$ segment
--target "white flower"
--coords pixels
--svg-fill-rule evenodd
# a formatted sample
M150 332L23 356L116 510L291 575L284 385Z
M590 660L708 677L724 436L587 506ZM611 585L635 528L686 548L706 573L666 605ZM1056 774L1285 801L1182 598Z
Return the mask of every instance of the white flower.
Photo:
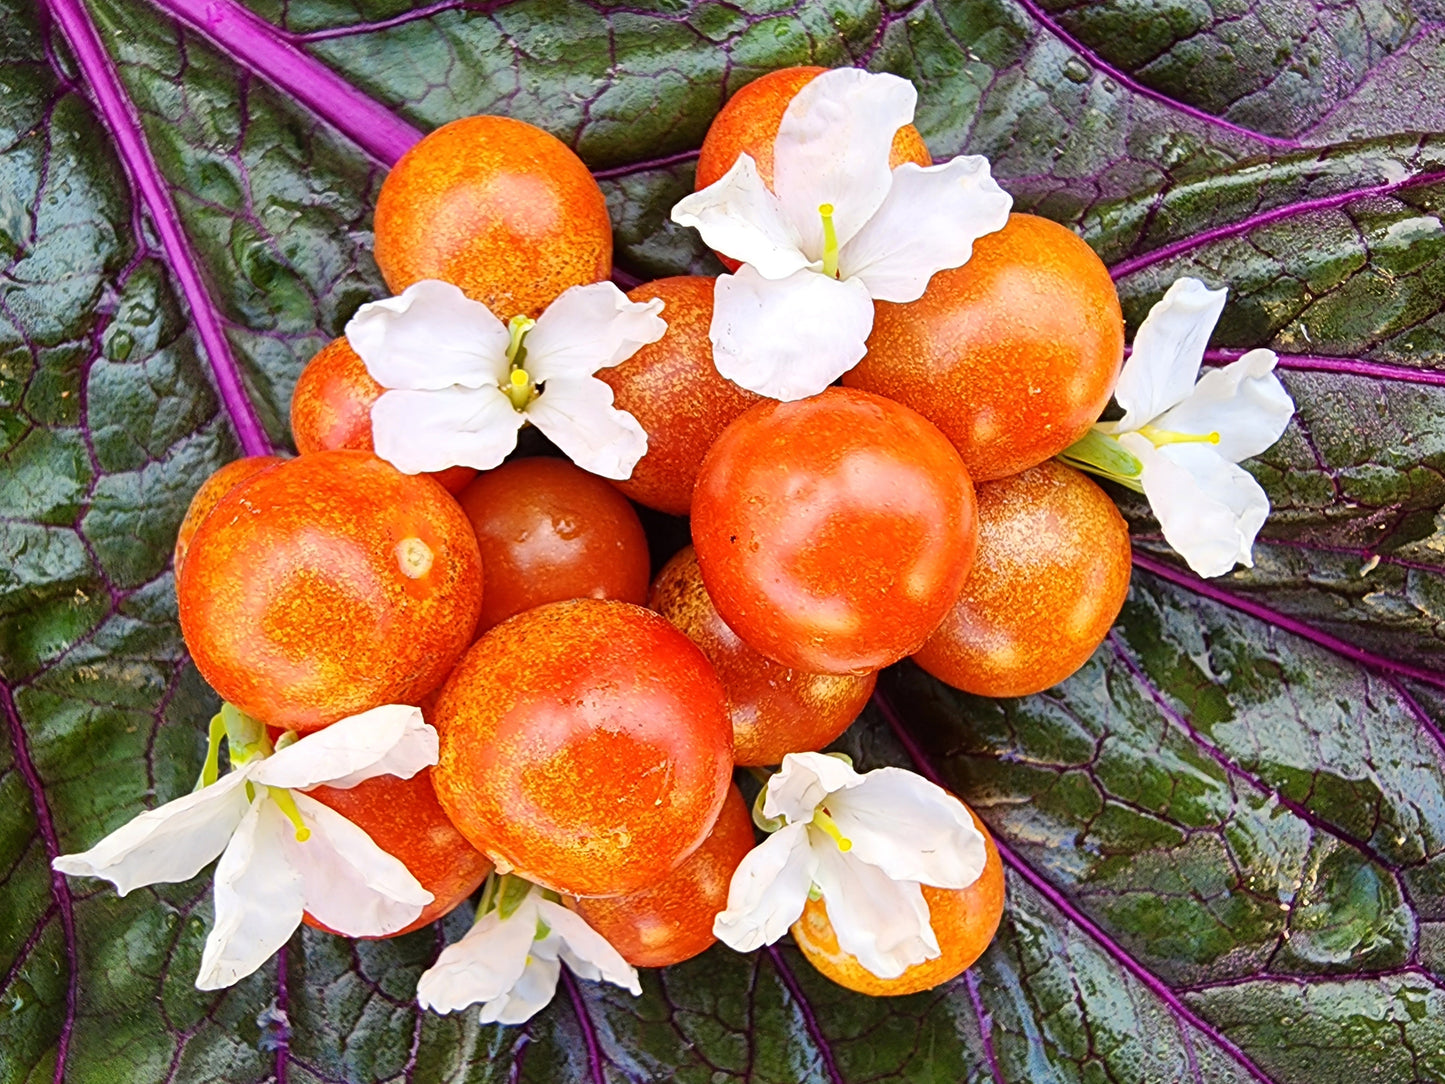
M67 875L100 877L112 882L121 896L140 886L189 880L219 855L214 884L215 922L205 943L196 987L207 990L228 987L257 969L286 942L302 920L303 909L329 928L352 937L387 935L410 925L433 898L398 859L382 850L360 827L301 791L320 785L348 788L383 773L407 778L438 761L438 736L416 707L387 705L339 721L272 751L263 727L229 708L228 729L233 771L214 779L215 754L220 735L212 724L212 751L199 790L135 817L86 852L56 857L52 868Z
M788 104L775 139L772 191L762 182L752 157L743 153L722 179L680 201L671 212L676 223L697 228L711 248L743 264L736 273L718 278L711 332L716 367L723 376L759 394L787 401L817 394L860 361L873 324L873 301L908 302L920 298L934 272L966 264L975 239L1005 226L1012 200L990 177L987 159L973 155L926 168L910 162L890 170L890 151L895 132L912 121L917 91L903 78L845 68L825 72L808 82Z
M611 282L572 287L560 295L536 321L517 316L507 325L451 283L422 279L396 297L363 305L346 327L346 337L374 380L387 389L371 410L376 454L406 473L432 472L459 465L484 470L496 467L515 448L518 430L529 421L582 468L611 479L627 479L647 448L647 435L633 415L613 407L613 390L593 373L617 365L665 333L661 299L635 304Z
M641 990L636 970L597 932L579 916L519 877L494 877L487 885L477 921L462 940L445 948L434 965L420 976L416 995L422 1008L446 1014L481 1002L480 1023L521 1024L552 1001L563 962L580 977L591 980L605 980L640 996Z
M750 951L778 940L799 917L814 886L821 893L840 948L856 957L862 967L882 978L895 978L912 965L941 955L920 884L959 890L975 882L986 862L985 842L964 805L937 785L901 768L883 768L860 775L840 758L812 752L789 754L766 788L762 813L786 824L745 857L731 880L727 908L716 917L713 934L737 951Z
M1175 282L1141 324L1113 395L1126 414L1117 422L1096 424L1093 433L1065 453L1066 460L1137 488L1146 496L1169 544L1184 557L1194 572L1207 577L1228 573L1237 563L1252 566L1252 545L1270 510L1267 495L1251 475L1235 464L1266 450L1279 439L1294 412L1294 403L1274 373L1278 357L1271 349L1253 349L1228 365L1198 378L1206 345L1225 304L1227 289L1209 290L1201 281L1188 277ZM1109 442L1125 453L1110 460Z

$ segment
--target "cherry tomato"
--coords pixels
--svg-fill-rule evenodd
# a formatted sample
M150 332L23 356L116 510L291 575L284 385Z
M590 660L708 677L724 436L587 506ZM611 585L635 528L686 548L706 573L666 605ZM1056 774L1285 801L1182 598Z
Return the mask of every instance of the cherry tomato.
M415 703L443 680L470 641L481 608L482 566L471 526L451 496L429 478L405 475L370 453L342 450L303 455L256 475L224 495L193 537L177 587L182 632L198 670L221 696L254 718L282 728L307 731L386 703Z
M279 456L266 455L242 458L225 464L210 476L194 494L178 532L173 561L175 576L179 579L187 550L197 529L222 497L246 479L284 461Z
M611 272L612 234L605 198L586 166L567 146L540 128L507 117L475 116L456 120L435 130L404 154L382 184L375 212L375 259L394 294L424 278L452 282L504 322L517 314L535 317L558 295L572 286L605 280Z
M331 341L316 354L301 373L293 394L290 416L293 438L301 454L340 449L374 451L371 408L385 391L371 376L344 336ZM428 475L456 494L475 477L477 472L472 468L458 466Z
M487 586L477 633L482 633L511 616L541 604L575 598L608 598L641 604L646 600L650 566L646 535L632 506L608 482L559 458L530 457L511 461L478 476L457 498L477 534Z
M468 843L448 820L433 791L430 768L407 779L389 775L376 776L348 789L316 786L305 793L344 816L366 832L379 847L402 861L419 883L435 897L412 924L388 936L401 936L444 916L470 896L480 886L492 868L491 862ZM335 933L308 913L302 918L309 926Z
M808 900L802 917L790 929L799 948L820 973L848 989L874 996L898 996L931 989L958 976L979 958L995 936L1004 906L1005 888L1002 864L991 835L975 814L974 823L984 835L987 853L985 867L978 880L965 889L953 890L921 887L930 912L930 921L942 951L941 956L910 967L894 979L882 979L863 968L854 956L841 950L828 917L825 899Z
M666 617L698 645L713 664L726 691L733 725L735 763L746 767L779 764L787 753L820 750L845 731L863 710L876 684L876 674L856 675L812 674L790 669L763 656L743 642L722 619L706 591L692 546L676 554L656 577L649 598L649 607Z
M1117 295L1107 269L1086 243L1061 225L1030 215L1012 214L1003 230L979 238L966 265L934 275L921 299L905 304L878 302L866 357L843 378L845 384L894 398L932 420L957 447L976 482L1008 476L1049 459L1083 436L1107 406L1123 362L1123 322Z
M695 189L699 190L719 180L735 162L740 153L746 152L755 160L761 180L771 189L773 180L774 142L787 107L799 90L827 69L805 66L782 69L767 74L746 85L733 95L714 119L704 139L696 166ZM914 162L923 166L932 165L932 159L919 131L911 123L896 131L891 150L890 165L895 168L904 162ZM725 265L736 271L737 262L720 256Z
M442 751L432 776L439 800L457 828L501 869L571 896L605 896L634 891L660 881L698 847L714 825L731 781L731 730L724 691L703 654L666 620L646 609L622 602L580 599L537 607L498 625L475 643L447 681L435 710Z
M813 673L862 674L878 670L917 650L952 607L972 563L977 531L972 485L957 453L935 426L908 408L887 399L846 388L829 388L816 397L793 402L764 402L734 422L716 442L703 464L694 498L692 535L706 590L727 624L751 647L784 666Z
M1127 595L1132 567L1128 528L1112 500L1083 474L1056 462L1046 462L1019 475L978 486L979 544L975 565L955 606L913 660L945 683L975 694L997 697L1025 696L1053 686L1080 668L1106 636Z
M667 331L660 341L645 346L619 365L596 374L614 389L616 408L632 413L648 434L648 448L629 479L612 483L638 503L676 516L688 515L700 461L725 427L763 398L723 378L714 367L710 332L716 279L690 276L663 279L637 287L627 295L636 302L662 298Z
M632 893L601 899L567 898L563 901L609 941L630 964L639 967L666 967L694 957L714 943L713 924L717 914L725 908L732 876L744 857L756 845L750 810L735 785L731 787L712 831L697 850L659 883Z

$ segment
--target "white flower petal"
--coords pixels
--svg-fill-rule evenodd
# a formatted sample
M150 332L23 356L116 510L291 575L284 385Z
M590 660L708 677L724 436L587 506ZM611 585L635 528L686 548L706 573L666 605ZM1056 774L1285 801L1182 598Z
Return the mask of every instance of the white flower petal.
M591 377L598 369L615 366L633 355L641 346L658 341L666 333L666 322L658 315L664 304L661 299L633 303L612 281L571 287L550 304L524 339L525 359L523 367L538 384L558 378Z
M817 863L808 835L806 822L785 826L748 853L736 869L730 883L727 908L717 915L713 929L714 936L737 951L746 952L776 942L802 914Z
M525 420L498 386L490 385L474 389L455 387L432 391L393 391L383 394L371 408L375 453L406 474L440 471L452 466L465 466L484 471L498 466L516 446L517 432Z
M873 324L873 303L865 285L857 280L839 281L808 269L777 281L765 279L746 264L735 274L718 277L710 333L718 373L742 387L777 400L796 400L817 394L858 363L866 352L866 340Z
M923 167L907 162L894 169L892 186L881 208L840 252L839 269L844 277L855 277L864 282L875 301L910 302L921 297L935 272L961 266L969 260L976 239L1001 229L1007 223L1012 200L990 176L988 160L981 156L961 156L939 166Z
M810 265L811 261L802 252L798 232L786 218L781 204L761 181L753 158L744 152L718 181L680 200L671 211L672 220L681 226L695 228L710 248L742 263L752 265L761 276L771 279L784 278Z
M790 823L810 820L816 810L832 793L860 783L865 777L839 758L816 752L786 754L778 772L768 779L763 808L764 815L769 818L783 817Z
M405 779L437 763L439 747L437 731L425 722L420 708L391 703L351 716L305 735L257 764L249 778L266 785L296 789L304 789L321 785L347 789L375 776L392 775Z
M853 842L850 857L877 867L894 880L919 882L937 887L958 889L973 884L982 873L986 860L985 841L962 802L938 786L910 771L889 767L868 772L861 781L828 797L827 809L844 836Z
M895 881L878 868L855 859L831 846L820 848L819 864L815 878L822 892L829 919L841 949L857 958L860 965L882 979L899 977L910 966L938 957L942 953L931 925L928 907L917 882Z
M508 365L505 354L511 338L507 328L485 305L467 298L457 286L437 280L422 280L408 287L401 295L363 305L346 325L346 337L374 380L389 389L441 389L456 385L474 388L506 380Z
M587 924L583 918L559 904L540 898L537 904L539 917L551 928L546 940L558 957L579 977L593 981L605 981L627 989L636 996L641 993L637 972L603 936Z
M51 868L66 875L99 877L110 881L122 897L135 888L153 884L187 881L222 853L249 808L243 787L248 775L243 771L232 771L211 785L141 814L109 834L86 852L55 857Z
M774 145L773 187L788 219L800 235L802 251L816 259L822 257L823 237L819 205L832 204L838 243L847 244L884 202L891 184L890 153L896 131L913 120L917 94L911 82L893 75L871 73L851 67L823 72L800 89L785 110Z
M319 922L348 937L385 936L410 925L434 899L399 859L380 848L363 829L334 810L303 793L293 792L292 796L311 835L305 842L296 841L294 828L282 841L303 878L305 907Z
M536 909L531 899L525 899L506 921L494 910L481 917L461 940L444 948L435 963L419 977L416 997L422 1008L441 1013L457 1011L477 1002L488 1002L504 996L518 983L527 967L536 933Z
M559 377L551 379L538 397L527 407L526 418L581 468L603 477L620 480L629 478L636 464L646 452L648 435L634 416L613 406L614 394L611 386L591 376L579 378Z
M1173 283L1161 300L1154 305L1135 335L1131 355L1125 362L1113 396L1126 413L1122 419L1107 426L1108 432L1126 432L1137 430L1183 400L1193 390L1206 346L1226 302L1227 289L1211 291L1198 279L1182 278Z
M478 1022L483 1024L496 1023L515 1025L526 1022L553 1000L560 975L560 963L556 959L535 955L529 956L522 974L506 993L484 1003L479 1012Z
M215 921L204 945L196 987L203 990L226 988L253 972L283 946L302 921L303 903L302 873L292 865L282 841L295 830L274 802L262 799L252 803L217 865L214 887Z
M1294 412L1294 403L1274 373L1277 357L1272 350L1256 348L1225 367L1208 371L1184 400L1152 423L1162 430L1199 435L1217 431L1221 440L1214 449L1225 459L1236 463L1265 451L1280 438Z
M1177 444L1158 449L1138 434L1120 435L1119 442L1139 459L1143 467L1140 479L1143 490L1170 546L1180 553L1195 572L1207 578L1231 572L1236 563L1252 564L1252 543L1269 512L1268 496L1247 472L1220 456L1210 444Z

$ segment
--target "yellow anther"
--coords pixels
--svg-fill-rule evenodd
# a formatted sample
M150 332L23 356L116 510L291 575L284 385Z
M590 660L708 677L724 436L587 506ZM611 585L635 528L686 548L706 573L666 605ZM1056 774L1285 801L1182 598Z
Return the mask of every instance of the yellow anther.
M844 835L839 827L829 814L820 808L816 810L810 823L818 828L835 841L840 851L846 852L852 849L852 842Z
M278 787L267 787L268 794L295 828L295 837L298 842L305 842L310 838L311 832L303 823L300 812L289 789Z
M1139 434L1143 436L1157 447L1173 444L1194 443L1205 443L1217 445L1220 443L1220 434L1216 431L1205 434L1188 434L1161 429L1151 425L1145 425L1138 430Z
M822 271L826 275L835 279L838 275L839 245L835 226L833 221L834 207L831 203L822 203L818 208L822 221L824 238L823 265Z

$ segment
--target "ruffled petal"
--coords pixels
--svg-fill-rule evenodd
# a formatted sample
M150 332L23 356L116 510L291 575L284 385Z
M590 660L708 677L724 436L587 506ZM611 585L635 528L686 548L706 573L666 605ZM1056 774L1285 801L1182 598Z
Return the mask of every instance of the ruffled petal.
M960 156L946 163L926 168L907 162L894 169L891 189L878 211L839 253L840 274L862 280L875 300L910 303L922 296L932 276L938 271L963 266L971 256L973 243L980 237L1004 228L1013 201L990 176L988 160L981 156Z
M425 722L420 708L392 703L373 708L310 733L277 751L255 767L249 778L270 786L301 789L322 785L347 789L375 776L392 775L405 779L438 762L439 742L437 731Z
M579 977L593 981L605 981L627 989L635 995L640 995L641 990L637 972L603 936L587 924L583 918L563 906L541 898L537 904L539 916L552 931L546 940L553 943L557 956Z
M295 866L302 871L306 911L329 928L350 937L386 936L412 924L435 896L420 884L402 861L379 847L363 829L326 805L298 791L292 795L311 838L298 843L293 830L283 841Z
M1295 410L1294 403L1274 372L1278 357L1270 349L1255 349L1224 367L1206 372L1185 400L1159 417L1153 424L1162 430L1199 435L1217 431L1221 439L1215 449L1223 458L1236 463L1265 451L1280 438Z
M505 381L508 368L506 353L510 340L508 329L485 305L467 298L456 285L436 280L422 280L408 287L401 295L363 305L346 325L346 337L374 380L387 389L432 390L458 385L473 388Z
M98 877L110 881L122 897L138 886L187 881L223 852L249 807L244 789L247 773L235 770L207 787L143 813L123 825L85 852L58 856L52 862L52 868L66 875Z
M301 922L304 904L302 875L291 862L283 841L295 830L273 801L253 801L217 865L214 886L215 921L204 945L196 987L203 990L226 988L252 973L284 945Z
M710 248L742 263L752 265L761 276L771 279L784 278L811 265L810 259L801 251L799 233L787 219L779 202L763 183L751 156L743 153L717 182L684 198L672 208L671 219L679 225L696 229Z
M525 339L525 369L538 384L558 378L590 378L599 369L615 366L633 355L641 346L658 341L666 333L666 323L658 314L665 306L661 299L633 303L613 282L603 282L566 289L542 314Z
M629 478L636 464L646 452L648 435L634 416L613 406L614 394L611 386L594 377L559 378L549 381L538 397L527 408L526 417L581 468L603 477L620 480Z
M1131 355L1125 362L1113 396L1126 413L1118 422L1105 424L1106 431L1117 433L1137 430L1186 398L1194 387L1207 344L1225 304L1227 290L1209 290L1200 280L1184 277L1173 283L1161 300L1154 305L1135 335Z
M783 817L790 823L810 820L818 806L822 805L831 793L860 784L865 777L839 758L815 752L785 754L779 771L768 780L763 808L764 816L771 818Z
M895 881L914 881L942 888L962 889L975 882L982 872L986 861L985 841L962 802L946 791L911 771L889 767L868 772L859 782L828 797L827 809L843 835L852 842L851 858L876 866Z
M383 394L371 408L375 453L406 474L440 471L452 466L464 466L486 471L499 465L516 446L517 432L525 420L498 386L490 385L474 389L455 387L434 391L393 391Z
M748 952L777 941L802 914L817 863L807 832L806 822L785 826L747 854L734 872L730 885L727 908L717 915L713 929L714 936L737 951Z
M527 967L536 933L536 910L531 900L525 900L506 921L494 910L481 917L461 940L443 949L436 962L420 976L417 986L417 1001L422 1008L441 1013L449 1013L479 1002L488 1002L504 996L518 983Z
M884 202L891 184L890 155L895 132L912 121L918 95L911 82L893 75L873 73L853 68L841 68L823 72L798 90L784 112L774 146L773 187L789 221L800 236L802 251L816 260L824 253L820 205L831 204L838 243L847 244Z
M858 280L837 280L807 269L775 282L761 276L746 264L736 274L721 276L717 281L710 333L718 373L744 388L783 401L805 398L819 393L862 359L874 317L873 303L866 286Z
M478 1022L482 1024L497 1023L508 1025L523 1024L548 1005L555 995L561 966L558 960L533 954L528 958L522 974L506 993L484 1003L479 1011Z
M1142 462L1141 485L1169 545L1184 557L1193 571L1206 578L1229 573L1237 563L1252 565L1252 543L1269 512L1268 498L1260 486L1246 471L1220 456L1212 446L1203 444L1177 444L1158 449L1138 434L1123 434L1118 440Z
M834 847L821 848L816 878L840 949L856 957L861 966L882 979L896 978L909 967L942 954L930 921L929 909L917 882L895 881L878 868L855 859Z

